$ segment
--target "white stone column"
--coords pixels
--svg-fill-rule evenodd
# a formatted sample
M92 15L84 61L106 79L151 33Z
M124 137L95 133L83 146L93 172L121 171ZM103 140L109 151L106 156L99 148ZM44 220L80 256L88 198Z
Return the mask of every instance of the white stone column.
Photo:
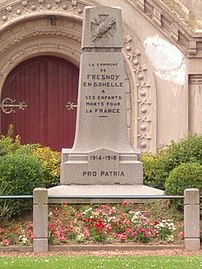
M35 188L33 192L33 248L34 252L47 252L48 250L48 193L47 189L43 188Z
M198 251L200 248L200 198L199 191L200 190L192 188L194 189L186 189L184 192L184 235L185 249L189 251Z

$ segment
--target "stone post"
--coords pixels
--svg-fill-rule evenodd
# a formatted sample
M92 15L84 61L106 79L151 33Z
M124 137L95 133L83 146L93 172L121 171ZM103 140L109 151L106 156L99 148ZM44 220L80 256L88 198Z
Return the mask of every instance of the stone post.
M43 188L35 188L33 192L33 248L34 252L47 252L48 250L48 193L47 189Z
M200 248L200 200L199 191L200 190L192 188L194 189L186 189L184 192L184 233L185 249L189 251L198 251Z

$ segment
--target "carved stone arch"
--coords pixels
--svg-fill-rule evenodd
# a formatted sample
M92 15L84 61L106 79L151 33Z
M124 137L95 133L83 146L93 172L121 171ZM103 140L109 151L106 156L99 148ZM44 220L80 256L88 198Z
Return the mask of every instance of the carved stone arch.
M57 16L57 25L53 26L49 24L46 17L41 16L32 18L32 17L28 20L23 20L16 24L10 25L2 31L0 31L0 80L0 93L1 93L4 83L8 75L15 66L28 59L37 56L43 55L56 56L67 60L78 66L79 66L81 50L81 20L67 19L67 17L61 16Z
M12 69L17 65L23 61L29 58L41 55L53 55L61 57L66 59L70 61L77 66L79 66L80 57L81 49L80 51L81 35L81 22L72 20L68 21L62 17L58 19L58 26L53 27L47 24L47 20L41 17L42 18L34 19L16 24L12 27L0 34L0 40L4 40L0 44L0 55L1 59L0 64L0 75L1 79L0 84L1 89L7 76Z
M63 16L67 17L68 16L76 20L81 20L81 15L83 11L85 4L74 0L52 0L48 1L44 0L34 0L30 1L26 0L19 0L15 1L9 0L11 1L6 1L0 4L0 25L2 30L12 24L12 25L23 19L28 21L30 17L34 18L40 16L49 16L49 17L57 15L59 16Z
M0 25L2 26L0 30L0 55L1 59L0 64L0 93L3 86L4 81L11 70L21 62L29 58L40 55L55 55L66 59L78 66L81 52L80 47L82 26L81 27L84 4L77 1L53 0L49 2L49 7L44 0L33 1L31 5L29 1L10 1L4 7L0 6ZM151 151L156 149L156 119L155 96L155 90L154 79L148 69L144 53L136 37L130 33L129 29L124 26L124 49L126 77L127 109L129 137L132 145L141 149L141 151ZM51 19L54 13L55 17Z
M126 68L127 78L131 86L125 90L130 92L131 114L130 116L132 133L131 142L135 148L140 148L142 152L147 151L154 151L156 148L156 86L154 76L152 69L147 61L147 57L145 56L144 49L137 38L132 32L132 31L125 26L124 37L124 53L126 64Z

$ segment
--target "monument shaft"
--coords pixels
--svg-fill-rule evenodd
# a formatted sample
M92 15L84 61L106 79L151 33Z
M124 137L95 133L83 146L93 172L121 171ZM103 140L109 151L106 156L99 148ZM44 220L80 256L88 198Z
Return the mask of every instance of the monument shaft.
M123 65L124 66L123 56L121 52L93 52L85 52L82 56L81 72L80 77L80 82L79 101L80 105L78 111L78 117L75 142L74 145L74 151L83 151L83 152L100 148L105 148L122 151L131 150L127 139L126 116L125 97Z
M77 118L76 133L74 145L72 149L63 149L62 153L61 176L61 184L82 184L86 185L91 184L142 184L143 173L142 163L138 161L137 154L132 148L128 140L126 116L126 107L124 81L124 59L121 50L123 45L122 34L121 12L120 8L102 7L87 7L85 11L83 31L82 47L83 51L80 68L79 89Z

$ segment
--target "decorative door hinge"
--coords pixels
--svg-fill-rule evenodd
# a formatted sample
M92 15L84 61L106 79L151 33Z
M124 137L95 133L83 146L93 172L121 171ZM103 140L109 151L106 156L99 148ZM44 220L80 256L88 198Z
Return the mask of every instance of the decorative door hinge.
M74 110L72 109L77 108L77 105L72 102L67 102L66 108L69 110Z
M3 99L0 105L0 106L2 110L5 114L15 113L16 112L15 109L18 108L20 110L25 110L25 109L27 106L28 105L24 102L20 102L17 104L15 104L16 100L14 99L8 98L8 97L4 99Z

